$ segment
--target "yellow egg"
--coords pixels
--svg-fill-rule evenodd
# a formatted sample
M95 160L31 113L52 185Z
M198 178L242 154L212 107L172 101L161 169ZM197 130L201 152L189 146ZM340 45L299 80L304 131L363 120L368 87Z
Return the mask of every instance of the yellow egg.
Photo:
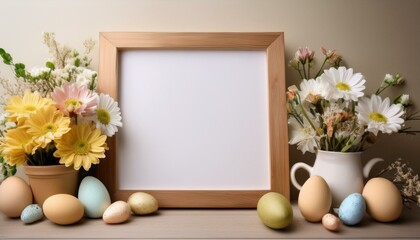
M144 215L152 213L158 210L158 201L151 195L147 193L141 192L136 192L129 196L127 203L128 203L133 213L139 215Z
M275 229L281 229L286 227L292 222L293 216L293 211L290 203L288 199L282 195L278 193L274 192L270 192L263 195L259 200L257 206L257 212L259 217L264 224L269 227Z
M32 204L33 200L32 193L31 189L25 181L19 177L15 176L11 176L6 179L1 183L0 188L0 211L9 217L20 217L21 214L24 208L31 204Z
M379 177L377 178L373 178L367 182L363 190L362 194L366 202L367 210L369 215L374 219L381 222L390 222L398 219L402 211L403 207L402 199L400 191L397 188L392 182L384 178Z
M57 224L66 225L73 224L81 220L84 214L84 208L81 202L75 197L71 195L67 194L57 194L52 196L51 196L44 201L43 206L43 210L46 217L51 221Z
M331 207L332 201L332 196L328 185L322 177L316 175L310 177L304 184L301 189L298 198L298 207L303 217L307 220L311 222L317 222L321 221L322 217L329 212Z

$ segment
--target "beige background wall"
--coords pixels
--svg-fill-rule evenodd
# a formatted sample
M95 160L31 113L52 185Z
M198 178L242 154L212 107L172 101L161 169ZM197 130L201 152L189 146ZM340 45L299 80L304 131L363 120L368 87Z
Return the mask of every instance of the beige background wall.
M24 62L29 68L42 65L48 56L47 48L42 44L42 31L55 32L58 40L73 47L81 48L83 40L89 38L97 39L100 31L216 31L249 32L256 31L285 31L285 50L287 60L292 58L297 48L307 46L318 53L321 46L338 49L345 59L345 63L364 75L367 81L367 93L373 93L381 82L385 73L401 73L407 80L405 86L385 93L395 96L401 91L410 94L413 103L420 107L420 78L419 74L420 60L420 1L414 0L355 0L349 1L329 0L172 0L12 0L0 0L0 46L10 52L16 60ZM411 162L411 166L418 172L420 171L420 135L414 136L395 135L381 137L380 141L365 153L365 159L375 156L384 157L388 162L401 157ZM290 146L291 165L297 161L305 161L312 164L315 156L311 154L301 155L294 146ZM296 73L287 67L287 85L298 83L299 79ZM10 77L10 70L2 65L0 69L0 77ZM98 69L98 48L96 47L93 57L93 68ZM420 130L420 121L410 125ZM380 165L374 170L379 171ZM296 197L295 190L292 195Z

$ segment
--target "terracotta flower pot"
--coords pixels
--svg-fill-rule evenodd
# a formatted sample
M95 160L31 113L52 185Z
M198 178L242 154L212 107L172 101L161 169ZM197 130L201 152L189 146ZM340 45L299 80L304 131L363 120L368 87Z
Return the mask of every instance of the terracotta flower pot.
M25 173L28 177L30 186L32 190L34 197L35 203L42 205L45 200L50 196L61 193L69 194L74 196L76 195L78 180L78 171L71 167L67 167L64 165L40 166L29 166L27 165L23 167Z

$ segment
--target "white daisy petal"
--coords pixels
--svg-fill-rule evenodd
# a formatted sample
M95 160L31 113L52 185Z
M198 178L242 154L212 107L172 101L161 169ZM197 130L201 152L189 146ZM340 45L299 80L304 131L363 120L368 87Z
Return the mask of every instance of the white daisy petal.
M359 120L362 125L367 125L367 131L374 133L375 136L380 132L390 134L394 132L398 132L401 128L404 121L401 117L404 113L403 107L398 104L394 104L390 105L390 101L388 97L382 100L380 96L372 95L371 98L362 98L358 103L356 107L356 112L358 112L358 116Z
M353 74L353 69L347 69L344 67L340 67L337 69L333 67L324 71L320 78L325 81L329 83L331 89L330 94L326 96L327 100L337 100L341 98L345 100L351 100L356 101L365 94L362 92L365 88L364 84L366 82L362 74L358 73Z
M119 109L118 104L113 98L106 94L101 93L98 97L98 104L95 115L93 120L96 124L97 128L100 128L103 133L109 137L113 136L118 130L117 127L122 127L120 107Z
M288 120L291 127L289 129L290 133L289 134L290 137L289 144L293 144L291 145L297 144L297 149L302 151L304 153L308 151L314 153L317 148L317 138L315 130L305 121L305 125L303 127L298 123L296 119L292 118Z

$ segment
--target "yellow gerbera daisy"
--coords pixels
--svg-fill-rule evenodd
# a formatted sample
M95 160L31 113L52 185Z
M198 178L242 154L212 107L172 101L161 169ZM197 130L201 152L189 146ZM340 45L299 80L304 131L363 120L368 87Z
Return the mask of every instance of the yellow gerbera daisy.
M51 142L60 138L66 133L70 131L70 118L65 116L53 106L48 106L40 109L34 113L30 114L30 116L25 122L23 126L27 128L27 132L33 136L33 140L35 145L33 152L39 147L44 148Z
M27 119L30 113L34 113L39 109L44 107L53 106L55 105L55 102L49 98L43 98L38 92L34 92L26 91L23 97L18 96L14 96L10 98L7 105L4 109L9 113L9 121L16 122L20 125Z
M8 130L5 134L4 138L1 142L1 146L2 154L5 160L8 164L13 166L16 165L21 165L25 163L28 159L27 155L32 152L34 146L32 140L32 136L26 132L26 129L19 127L17 128Z
M99 164L99 158L105 158L105 152L108 148L107 149L106 141L107 137L101 133L99 129L94 128L89 124L85 123L78 125L74 125L70 131L59 139L55 140L57 149L54 153L54 157L60 158L60 163L64 164L68 167L74 165L75 170L79 170L82 166L86 171L90 169L91 164Z

